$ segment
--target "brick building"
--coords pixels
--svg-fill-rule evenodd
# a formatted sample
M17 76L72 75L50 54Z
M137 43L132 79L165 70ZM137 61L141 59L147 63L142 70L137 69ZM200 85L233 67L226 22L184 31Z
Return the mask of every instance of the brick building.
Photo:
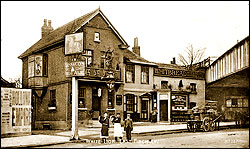
M41 29L42 31L42 38L18 57L23 61L22 76L23 88L32 88L32 128L36 128L41 129L49 124L54 129L60 129L71 128L72 108L72 75L76 75L75 77L78 83L78 113L79 125L85 125L88 119L97 119L99 115L106 111L110 113L121 113L123 120L129 112L135 121L146 120L150 120L150 113L155 109L159 110L158 120L170 121L170 116L166 118L161 115L170 115L171 98L176 94L185 94L185 105L179 105L178 110L185 110L190 107L190 101L199 104L203 104L205 97L205 91L202 89L205 87L204 76L202 72L187 75L189 71L185 71L186 74L172 74L166 75L166 69L171 67L179 72L180 67L175 64L163 65L146 60L140 56L140 48L136 37L132 52L128 49L129 45L126 42L99 8L72 21L54 30L50 21L44 20L44 24ZM180 79L184 86L191 85L194 89L197 84L197 89L194 93L175 88L176 83L180 84ZM167 81L174 86L174 90L165 89L163 84ZM159 100L169 101L168 106L164 101L161 105ZM68 47L75 47L70 51ZM199 73L201 73L201 77L196 77ZM168 96L162 95L163 91ZM69 40L74 40L73 44ZM181 68L182 72L186 69ZM112 75L112 82L110 79Z

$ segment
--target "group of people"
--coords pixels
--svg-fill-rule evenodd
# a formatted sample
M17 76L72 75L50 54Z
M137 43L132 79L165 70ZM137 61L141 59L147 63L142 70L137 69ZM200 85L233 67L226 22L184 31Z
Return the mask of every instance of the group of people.
M105 143L107 138L109 137L109 120L114 124L114 133L115 141L119 141L118 140L119 137L121 143L123 141L122 138L123 137L121 125L121 120L120 113L116 113L118 114L115 116L111 116L110 119L109 118L107 112L105 112L104 115L99 117L99 121L102 125L100 138L101 138L103 143ZM128 114L127 117L124 122L124 130L126 133L126 138L128 142L131 142L131 132L133 129L133 122L131 118L130 119L130 114Z

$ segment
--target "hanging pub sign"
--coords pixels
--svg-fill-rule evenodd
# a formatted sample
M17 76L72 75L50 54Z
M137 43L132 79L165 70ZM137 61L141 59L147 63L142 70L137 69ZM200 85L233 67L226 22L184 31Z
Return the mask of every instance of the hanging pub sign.
M83 61L73 61L71 62L65 62L65 73L66 77L79 76L84 76L85 74L85 62Z
M71 54L80 53L83 51L83 33L74 33L76 34L66 35L65 40L65 55Z

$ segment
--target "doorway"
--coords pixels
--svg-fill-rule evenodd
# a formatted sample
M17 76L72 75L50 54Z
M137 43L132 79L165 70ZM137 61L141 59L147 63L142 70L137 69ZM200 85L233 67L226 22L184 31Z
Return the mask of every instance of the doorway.
M94 120L98 119L99 115L100 117L101 107L101 97L98 97L98 89L92 89L92 108L93 112L92 119Z
M148 111L149 113L149 99L147 98L142 98L141 107L141 115L142 113L141 118L143 120L148 120L149 116Z
M168 121L168 100L160 100L160 121Z

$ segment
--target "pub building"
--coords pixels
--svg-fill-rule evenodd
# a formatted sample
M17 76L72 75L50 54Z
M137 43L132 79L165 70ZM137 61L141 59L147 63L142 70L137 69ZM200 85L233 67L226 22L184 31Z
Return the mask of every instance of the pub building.
M152 110L158 110L158 114L157 121L168 121L177 119L170 116L175 110L182 112L196 104L199 105L205 103L205 85L204 78L199 76L199 72L190 72L175 64L160 64L148 61L140 56L140 46L138 46L138 38L134 39L134 46L131 52L127 43L99 8L74 20L56 29L52 28L51 21L44 19L44 23L41 29L42 33L41 39L34 44L18 57L22 60L22 76L23 88L32 88L32 129L67 129L71 128L72 122L72 95L76 96L78 100L78 121L79 127L88 125L89 120L95 120L106 111L110 114L121 113L121 117L124 121L127 113L130 113L134 121L150 121ZM190 91L186 90L185 86L190 86ZM175 88L182 82L181 88ZM170 84L173 87L169 88Z

